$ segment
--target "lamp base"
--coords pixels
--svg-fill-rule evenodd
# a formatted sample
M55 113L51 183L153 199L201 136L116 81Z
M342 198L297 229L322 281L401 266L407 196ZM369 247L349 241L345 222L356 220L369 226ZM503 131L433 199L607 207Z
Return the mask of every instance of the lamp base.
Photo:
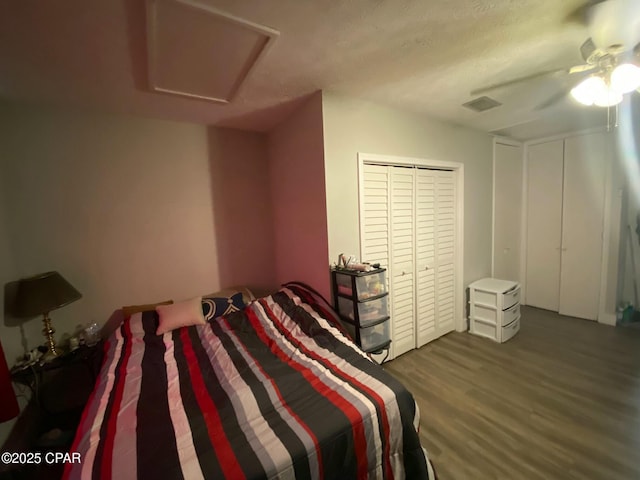
M54 337L55 330L52 326L51 321L47 312L43 314L43 321L44 327L42 332L47 340L46 344L48 348L47 352L43 355L42 359L45 363L52 360L60 355L60 353L57 349Z
M42 363L48 363L54 360L60 356L60 351L56 349L56 353L53 353L53 352L49 350L46 352L40 357L39 362Z

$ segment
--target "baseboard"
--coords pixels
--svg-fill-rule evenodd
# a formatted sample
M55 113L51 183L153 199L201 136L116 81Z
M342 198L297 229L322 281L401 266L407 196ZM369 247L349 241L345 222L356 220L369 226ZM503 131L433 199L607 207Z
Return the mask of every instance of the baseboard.
M616 324L616 315L614 314L604 313L600 313L598 317L598 323L604 324L606 325L615 326Z
M464 317L465 318L461 321L457 321L455 325L455 331L458 332L466 332L468 329L469 325L468 318Z

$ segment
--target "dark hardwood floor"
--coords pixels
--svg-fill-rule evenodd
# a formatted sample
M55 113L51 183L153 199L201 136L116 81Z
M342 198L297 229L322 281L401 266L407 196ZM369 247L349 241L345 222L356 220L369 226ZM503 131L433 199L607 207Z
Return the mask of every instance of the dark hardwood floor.
M465 479L542 479L640 479L640 330L605 326L529 307L522 307L521 331L512 339L502 345L465 333L452 333L385 364L385 368L400 380L414 395L421 411L420 437L437 470L440 480Z

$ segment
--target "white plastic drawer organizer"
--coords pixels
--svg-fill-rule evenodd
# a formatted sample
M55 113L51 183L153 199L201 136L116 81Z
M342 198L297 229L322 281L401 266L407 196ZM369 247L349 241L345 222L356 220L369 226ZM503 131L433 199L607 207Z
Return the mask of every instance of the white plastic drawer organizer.
M470 293L470 333L488 338L501 343L511 339L520 329L520 286L517 282L488 278L476 281L469 285Z

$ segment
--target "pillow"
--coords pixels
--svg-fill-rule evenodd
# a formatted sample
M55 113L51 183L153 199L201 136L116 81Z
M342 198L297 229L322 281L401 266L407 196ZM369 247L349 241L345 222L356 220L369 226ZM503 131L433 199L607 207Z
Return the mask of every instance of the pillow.
M152 304L136 305L125 306L121 307L123 314L125 318L130 316L136 313L153 310L160 305L166 305L173 304L173 300L168 300L166 301Z
M243 309L246 305L243 300L243 295L241 291L228 297L202 297L202 312L206 321L209 321L217 317L231 313Z
M157 335L161 335L172 330L185 326L202 325L206 324L203 314L201 300L200 296L195 298L168 305L160 305L155 308L159 316L159 325L156 332Z
M232 286L220 290L203 296L203 298L222 297L231 297L239 292L242 294L242 300L245 305L256 299L252 291L248 287L240 286Z

